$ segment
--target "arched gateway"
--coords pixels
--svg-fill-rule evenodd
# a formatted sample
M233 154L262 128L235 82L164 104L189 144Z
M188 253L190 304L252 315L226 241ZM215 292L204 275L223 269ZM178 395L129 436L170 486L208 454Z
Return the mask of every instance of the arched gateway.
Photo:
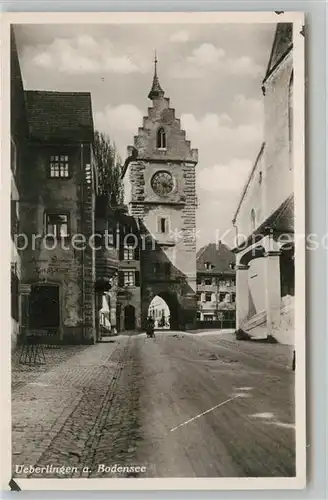
M198 160L198 151L191 148L190 141L186 140L186 132L181 129L180 121L175 115L175 110L171 108L169 99L165 97L157 75L157 61L155 58L155 69L152 87L148 96L152 103L134 139L134 145L128 148L128 155L132 159L123 172L124 180L125 201L129 208L129 214L138 221L141 250L139 254L140 260L140 304L136 304L136 294L134 293L133 305L135 305L139 328L144 329L150 302L157 295L163 298L170 308L172 318L170 327L176 329L193 328L196 323L196 195L195 170Z

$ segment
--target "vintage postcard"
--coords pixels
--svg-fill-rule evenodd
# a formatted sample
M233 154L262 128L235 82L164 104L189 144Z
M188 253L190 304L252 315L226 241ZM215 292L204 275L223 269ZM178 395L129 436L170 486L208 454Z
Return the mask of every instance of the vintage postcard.
M6 413L2 423L2 488L15 490L206 489L294 489L305 487L305 276L304 117L304 14L292 12L195 13L7 14L2 18L2 218L8 231L3 233L8 272L4 286L11 286L11 296L3 302L2 394Z

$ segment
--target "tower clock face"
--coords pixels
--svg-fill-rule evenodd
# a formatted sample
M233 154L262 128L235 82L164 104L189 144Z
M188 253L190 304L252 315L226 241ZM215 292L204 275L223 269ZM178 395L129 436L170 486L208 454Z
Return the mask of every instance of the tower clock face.
M165 171L159 171L154 174L154 175L151 180L151 185L154 192L160 196L165 196L171 193L173 189L174 185L173 177L172 176L169 172Z

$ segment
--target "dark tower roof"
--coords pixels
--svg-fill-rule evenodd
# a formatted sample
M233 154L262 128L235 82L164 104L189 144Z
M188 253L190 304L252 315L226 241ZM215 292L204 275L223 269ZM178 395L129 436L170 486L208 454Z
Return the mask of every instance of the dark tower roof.
M157 60L156 53L155 51L154 68L154 75L153 80L152 87L148 95L148 98L152 100L157 97L162 97L164 96L164 92L160 85L159 80L157 73Z

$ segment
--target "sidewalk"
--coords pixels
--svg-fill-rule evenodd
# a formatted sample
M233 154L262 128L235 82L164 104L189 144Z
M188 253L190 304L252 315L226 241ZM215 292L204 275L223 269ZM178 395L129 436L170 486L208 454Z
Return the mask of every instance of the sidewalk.
M74 413L70 431L85 419L84 435L75 436L77 448L83 449L84 444L88 436L90 428L101 409L122 358L127 339L123 337L115 337L115 342L102 342L92 346L79 346L46 351L48 362L41 367L18 367L14 362L13 371L12 416L12 437L13 471L15 476L15 466L24 464L29 465L35 465L61 430L69 417ZM63 436L64 441L69 439L69 436ZM86 399L88 404L82 405Z

